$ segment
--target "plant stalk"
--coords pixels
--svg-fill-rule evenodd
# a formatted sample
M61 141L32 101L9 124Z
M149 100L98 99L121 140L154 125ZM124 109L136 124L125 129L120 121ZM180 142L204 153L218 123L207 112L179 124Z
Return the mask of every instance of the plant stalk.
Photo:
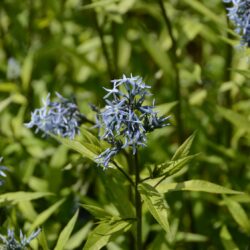
M184 140L184 134L182 118L182 106L181 93L180 78L180 74L178 66L179 61L180 61L179 57L177 53L177 42L174 36L171 22L167 14L167 11L164 6L163 0L158 0L158 3L161 10L164 21L172 43L172 46L170 50L173 68L175 72L175 98L178 102L177 107L176 105L176 110L175 114L177 122L178 138L179 144L181 144Z
M138 250L142 250L142 206L141 197L138 188L139 183L140 185L140 170L138 162L138 154L137 152L134 156L134 160L135 178L135 190L134 188L135 194L135 199L136 217L137 221L136 230L136 245L135 249Z

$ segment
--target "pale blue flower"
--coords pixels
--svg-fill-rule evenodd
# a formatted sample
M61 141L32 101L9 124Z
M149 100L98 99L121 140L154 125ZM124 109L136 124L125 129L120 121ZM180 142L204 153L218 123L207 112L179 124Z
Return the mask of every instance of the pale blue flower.
M152 94L147 90L152 88L144 83L141 77L137 76L126 77L124 74L122 79L117 79L112 81L113 85L112 89L103 88L109 93L103 97L105 98L106 106L97 115L97 123L96 125L99 129L99 134L100 138L108 142L112 146L97 156L97 162L106 168L113 156L115 156L120 151L125 148L131 148L134 155L136 153L139 146L146 146L147 139L146 134L157 128L160 128L168 125L167 121L169 117L158 117L157 113L154 109L154 101L152 105L143 105L146 97Z
M39 234L41 230L42 229L39 229L31 233L31 234L28 238L23 234L21 230L20 231L19 240L16 239L15 236L14 230L8 229L7 236L4 236L0 234L0 239L2 242L4 246L3 249L6 250L24 250L28 249L27 247L33 239L37 237Z
M223 0L223 2L232 4L232 7L227 8L228 12L228 16L229 18L234 24L236 26L235 30L240 36L241 34L241 45L250 47L250 0Z
M78 108L76 104L61 96L60 94L56 93L59 100L58 102L54 102L50 101L50 93L47 97L43 102L43 107L32 112L31 117L31 121L25 124L28 128L37 127L35 132L42 131L46 134L53 133L51 134L59 135L63 137L68 137L72 140L79 132L79 127L83 120L84 116L80 113Z

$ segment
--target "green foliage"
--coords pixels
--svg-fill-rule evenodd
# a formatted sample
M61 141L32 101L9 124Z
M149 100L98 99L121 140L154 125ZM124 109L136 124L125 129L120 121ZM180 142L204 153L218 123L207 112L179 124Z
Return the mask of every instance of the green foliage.
M250 223L249 219L250 205L249 193L250 189L250 91L249 48L240 49L234 48L240 41L226 17L225 4L220 0L166 0L162 1L143 0L88 0L32 1L0 0L0 156L4 156L1 164L7 167L5 182L0 187L0 234L5 235L8 228L15 229L15 235L19 235L20 228L27 235L38 228L42 229L37 239L31 240L30 247L35 250L62 249L130 249L135 243L138 219L135 198L137 188L142 202L142 237L143 249L236 249L247 249L249 245ZM91 122L95 121L95 113L88 104L92 104L98 109L103 106L104 87L110 88L110 80L131 74L142 76L155 96L149 97L148 106L155 97L157 110L161 116L171 115L170 126L155 131L149 135L147 147L140 149L138 155L138 165L140 169L140 181L136 184L135 164L129 150L123 150L110 164L112 168L104 170L96 165L96 157L107 148L108 144L99 140L97 130ZM80 127L80 135L73 140L54 136L42 137L23 126L30 120L30 112L41 105L48 92L54 96L55 90L68 98L73 97L82 113L90 120ZM20 67L20 74L16 75L8 62L12 57ZM166 13L162 12L161 1Z

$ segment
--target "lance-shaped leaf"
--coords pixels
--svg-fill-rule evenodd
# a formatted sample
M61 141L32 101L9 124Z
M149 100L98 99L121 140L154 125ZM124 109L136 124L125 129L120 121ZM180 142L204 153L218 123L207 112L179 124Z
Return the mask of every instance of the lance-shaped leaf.
M219 112L224 118L230 122L235 126L240 129L242 129L248 133L250 133L250 128L249 123L250 125L250 119L249 121L248 117L242 115L235 112L231 110L220 107L217 107L217 108Z
M163 195L158 192L155 188L147 184L139 184L139 189L142 199L147 207L149 211L156 220L169 235L170 233L170 229L168 219L169 209L165 199L164 199Z
M129 221L120 219L112 219L112 218L108 221L103 221L91 232L83 249L84 250L98 250L105 246L106 246L113 236L124 233L125 232L129 229L133 222Z
M93 152L87 147L82 143L76 140L72 140L67 138L63 138L58 136L52 136L55 138L60 142L71 149L79 153L84 157L89 158L87 159L94 160L97 156L98 155Z
M65 200L66 199L61 199L61 200L57 202L53 205L38 215L37 217L31 226L29 232L30 233L36 228L43 224L56 210L60 207Z
M17 192L13 192L7 193L0 195L0 203L9 202L18 203L16 202L27 201L32 200L44 197L50 195L52 195L52 193L46 192L26 192L21 191Z
M68 241L69 238L73 230L74 226L76 222L79 211L79 209L74 215L71 220L70 220L66 226L62 231L59 236L57 243L57 244L54 249L57 250L61 250L65 249L65 246Z
M220 232L220 237L225 250L239 250L239 249L235 244L233 240L231 235L226 226L223 226Z
M110 217L113 215L111 214L107 211L104 208L89 204L81 204L81 206L89 212L96 218L101 219L105 218Z
M166 193L170 191L193 191L204 192L220 194L242 194L242 192L237 191L218 185L207 181L201 180L187 180L189 181L171 183L163 182L158 185L156 189L160 193Z
M194 133L189 137L184 141L184 142L177 150L171 160L173 161L187 156L188 155L192 144L195 136L195 133Z
M248 217L246 213L242 207L239 203L227 197L224 197L224 199L226 206L227 206L230 213L236 222L246 233L250 234L250 222Z
M171 176L175 174L181 170L194 158L199 154L195 154L197 155L192 155L184 157L179 159L166 162L158 165L154 167L153 172L151 169L151 174L152 178L163 176L165 176L165 178Z

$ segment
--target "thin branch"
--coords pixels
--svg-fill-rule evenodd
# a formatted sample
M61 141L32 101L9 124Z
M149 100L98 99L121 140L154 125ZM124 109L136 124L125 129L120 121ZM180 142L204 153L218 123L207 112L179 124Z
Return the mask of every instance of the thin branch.
M135 178L135 200L136 216L137 220L136 241L136 250L142 250L142 206L141 197L138 188L139 183L140 185L140 169L138 159L138 154L137 152L134 156L134 160Z
M176 86L175 91L175 97L177 101L178 99L178 104L176 107L176 114L178 134L179 144L183 143L184 138L184 134L182 120L182 108L181 95L180 78L180 74L178 66L179 61L180 61L178 56L177 53L177 42L173 34L173 30L171 22L169 18L168 17L167 12L164 6L163 0L158 0L158 3L160 7L164 21L172 43L172 46L170 50L172 58L173 70L174 68L175 74L175 82Z
M105 58L110 79L114 79L114 75L112 65L111 60L109 56L108 49L104 39L104 36L103 31L100 25L99 25L96 11L94 11L94 20L96 27L97 32L101 42L101 45L104 57Z
M116 167L126 178L134 187L135 185L135 184L128 174L120 167L119 166L115 161L112 161L112 162Z

